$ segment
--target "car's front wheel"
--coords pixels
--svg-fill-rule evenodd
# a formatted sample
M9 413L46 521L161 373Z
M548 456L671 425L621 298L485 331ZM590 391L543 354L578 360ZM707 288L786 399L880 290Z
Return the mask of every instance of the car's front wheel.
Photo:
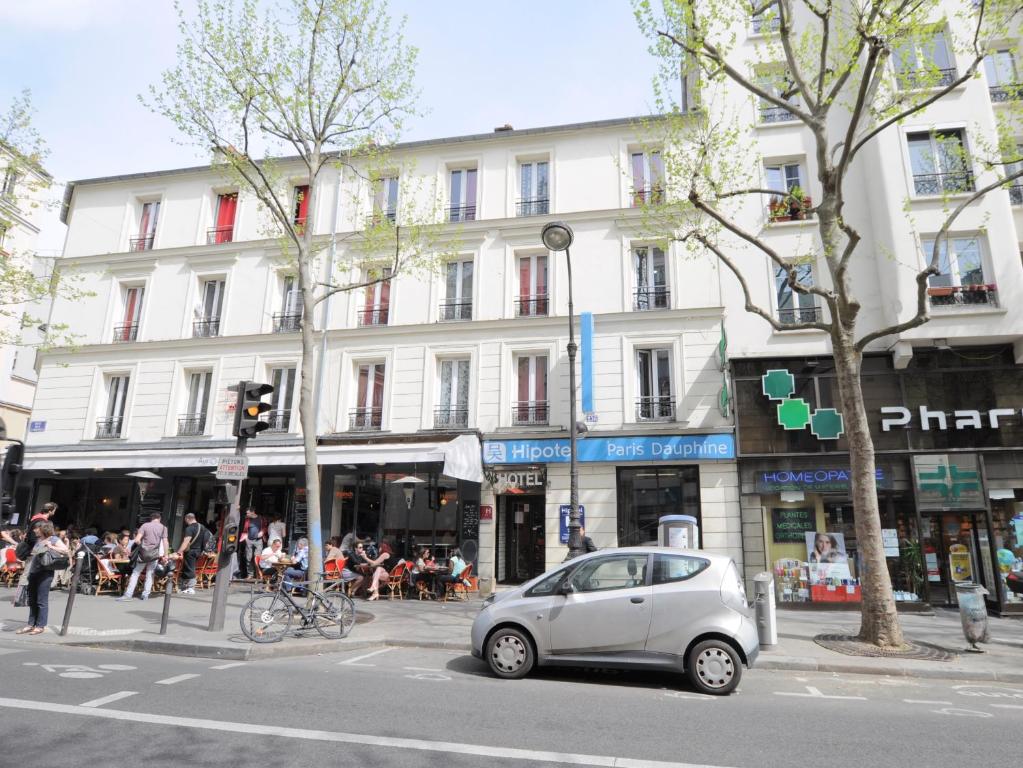
M690 681L700 692L712 695L725 695L731 693L739 684L742 673L742 663L734 649L727 643L721 640L711 639L699 643L691 650L687 662L687 670Z
M517 679L523 677L530 672L535 662L535 657L532 645L529 639L521 630L510 628L500 628L492 634L487 643L485 653L485 657L490 668L495 675L507 679Z

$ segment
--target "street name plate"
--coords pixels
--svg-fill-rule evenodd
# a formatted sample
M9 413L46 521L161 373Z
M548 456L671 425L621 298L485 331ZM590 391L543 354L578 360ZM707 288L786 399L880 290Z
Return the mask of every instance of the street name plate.
M229 457L227 458L219 458L217 463L216 478L219 480L243 480L247 478L248 470L248 457Z

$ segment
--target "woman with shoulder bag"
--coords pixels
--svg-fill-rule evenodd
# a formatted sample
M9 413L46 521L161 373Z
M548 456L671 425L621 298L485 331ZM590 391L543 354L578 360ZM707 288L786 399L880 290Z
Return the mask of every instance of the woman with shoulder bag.
M17 630L16 634L38 635L44 632L48 618L48 604L50 587L55 570L67 567L69 560L69 548L54 533L53 524L47 521L39 525L37 530L38 538L33 548L30 562L26 569L29 573L28 587L29 618L25 627Z

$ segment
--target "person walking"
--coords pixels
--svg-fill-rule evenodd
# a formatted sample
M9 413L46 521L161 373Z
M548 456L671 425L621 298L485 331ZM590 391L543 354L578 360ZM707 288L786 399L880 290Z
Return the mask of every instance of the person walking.
M185 527L182 541L175 556L181 561L180 578L182 585L181 594L195 594L196 578L196 565L206 542L206 537L212 535L207 529L198 522L196 517L193 513L189 513L184 516Z
M153 584L154 576L160 558L169 552L167 527L161 523L161 515L158 511L151 514L150 521L140 527L135 537L135 546L139 550L138 559L134 567L125 592L117 601L129 601L133 599L133 595L141 573L145 570L145 580L141 597L143 601L148 600Z
M42 555L48 551L66 556L70 555L68 548L54 533L53 524L44 519L36 528L38 538L33 547L30 561L25 570L28 572L28 597L29 617L26 626L16 631L16 634L26 634L35 635L42 634L45 630L48 619L48 604L50 587L54 574L53 568L43 566Z
M246 509L245 518L242 522L240 542L244 542L244 552L239 559L239 578L247 578L250 571L254 576L258 576L258 570L255 565L254 558L262 553L266 536L265 524L254 508Z

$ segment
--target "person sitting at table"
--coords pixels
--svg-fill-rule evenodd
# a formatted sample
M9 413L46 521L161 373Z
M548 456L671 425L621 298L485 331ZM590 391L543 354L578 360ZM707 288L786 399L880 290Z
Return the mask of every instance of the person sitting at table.
M283 558L285 554L282 549L282 541L276 538L270 545L264 548L261 552L259 566L264 575L272 573L275 565Z
M461 581L461 575L468 566L462 558L460 550L457 547L451 550L449 559L450 569L450 574L441 575L437 580L441 594L446 588L448 583L456 583Z
M372 579L367 596L369 600L377 600L379 596L379 585L381 578L386 580L389 574L381 565L388 555L379 555L375 558L370 557L363 544L360 542L355 545L355 549L350 559L354 571L362 574L364 578Z
M434 580L435 574L432 572L435 566L430 553L430 549L424 546L417 549L414 559L411 574L412 587L414 591L421 591L433 593Z
M117 539L117 535L111 532L106 532L103 537L103 541L99 549L104 557L109 558L111 554L116 548L118 543Z
M325 552L324 561L336 560L344 557L341 547L341 537L333 536L328 539Z
M114 560L129 560L131 553L132 545L130 535L122 533L118 542L114 549L113 548L111 559Z
M309 554L308 539L304 537L298 540L291 564L284 570L284 578L288 581L306 581L308 572L308 558ZM299 587L299 592L304 592L303 588Z

